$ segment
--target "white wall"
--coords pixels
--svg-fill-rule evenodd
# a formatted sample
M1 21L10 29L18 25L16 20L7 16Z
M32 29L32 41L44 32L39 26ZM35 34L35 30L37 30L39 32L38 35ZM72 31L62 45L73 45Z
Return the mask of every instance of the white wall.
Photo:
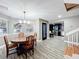
M72 16L74 17L65 18L54 21L57 22L62 22L63 20L64 24L64 29L65 33L69 33L68 32L75 29L79 27L79 16Z
M41 40L39 38L39 20L33 20L33 22L34 32L38 33L37 34L37 40Z
M66 33L79 27L79 16L73 16L75 17L65 18L67 19L62 19L63 22L64 20L64 28Z
M39 19L31 21L33 22L34 32L38 33L37 34L37 40L39 41L40 40L41 42L42 38L42 23L47 23L47 40L49 37L49 22L43 19Z
M39 26L40 24L39 29L39 39L42 40L42 23L46 23L47 25L47 39L49 39L49 22L48 21L43 19L39 19L39 24L40 22Z

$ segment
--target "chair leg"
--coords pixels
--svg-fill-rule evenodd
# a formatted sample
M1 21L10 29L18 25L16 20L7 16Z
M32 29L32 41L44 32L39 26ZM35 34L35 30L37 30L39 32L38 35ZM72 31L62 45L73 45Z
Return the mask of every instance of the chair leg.
M14 59L16 59L15 56L14 54Z
M34 53L34 47L32 50L32 56Z
M19 54L19 59L21 59L21 56Z
M25 59L25 54L22 55L23 59Z
M24 56L25 54L26 58L27 59L27 51L24 51Z
M25 54L26 58L27 59L27 51Z
M6 57L8 58L8 50L6 53Z

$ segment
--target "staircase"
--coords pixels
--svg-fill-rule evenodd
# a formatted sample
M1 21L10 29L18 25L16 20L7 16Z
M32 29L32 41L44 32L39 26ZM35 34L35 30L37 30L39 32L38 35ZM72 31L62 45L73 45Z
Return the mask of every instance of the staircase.
M77 54L79 58L79 28L76 29L71 31L67 33L66 33L64 42L68 43L67 44L67 45L64 50L64 55L70 56L70 57L74 57L75 54L77 57ZM73 58L71 58L71 59L72 59Z
M79 45L79 28L75 29L67 33L66 33L64 42L72 44Z

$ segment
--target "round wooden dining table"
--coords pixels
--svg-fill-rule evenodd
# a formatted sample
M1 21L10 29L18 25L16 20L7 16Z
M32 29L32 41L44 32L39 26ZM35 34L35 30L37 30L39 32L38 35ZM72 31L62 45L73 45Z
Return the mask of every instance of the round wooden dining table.
M10 41L13 43L21 43L26 42L26 37L22 37L24 38L15 38Z
M22 43L26 42L26 37L22 37L24 38L15 38L11 40L12 43L17 44L17 48L16 51L17 49L17 54L20 55L25 54L25 50L23 46L24 44Z

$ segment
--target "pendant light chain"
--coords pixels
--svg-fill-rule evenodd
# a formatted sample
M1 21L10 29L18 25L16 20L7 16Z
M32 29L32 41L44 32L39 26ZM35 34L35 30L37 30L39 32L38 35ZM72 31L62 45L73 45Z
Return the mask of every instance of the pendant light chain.
M24 19L25 21L25 17L26 11L24 11Z

